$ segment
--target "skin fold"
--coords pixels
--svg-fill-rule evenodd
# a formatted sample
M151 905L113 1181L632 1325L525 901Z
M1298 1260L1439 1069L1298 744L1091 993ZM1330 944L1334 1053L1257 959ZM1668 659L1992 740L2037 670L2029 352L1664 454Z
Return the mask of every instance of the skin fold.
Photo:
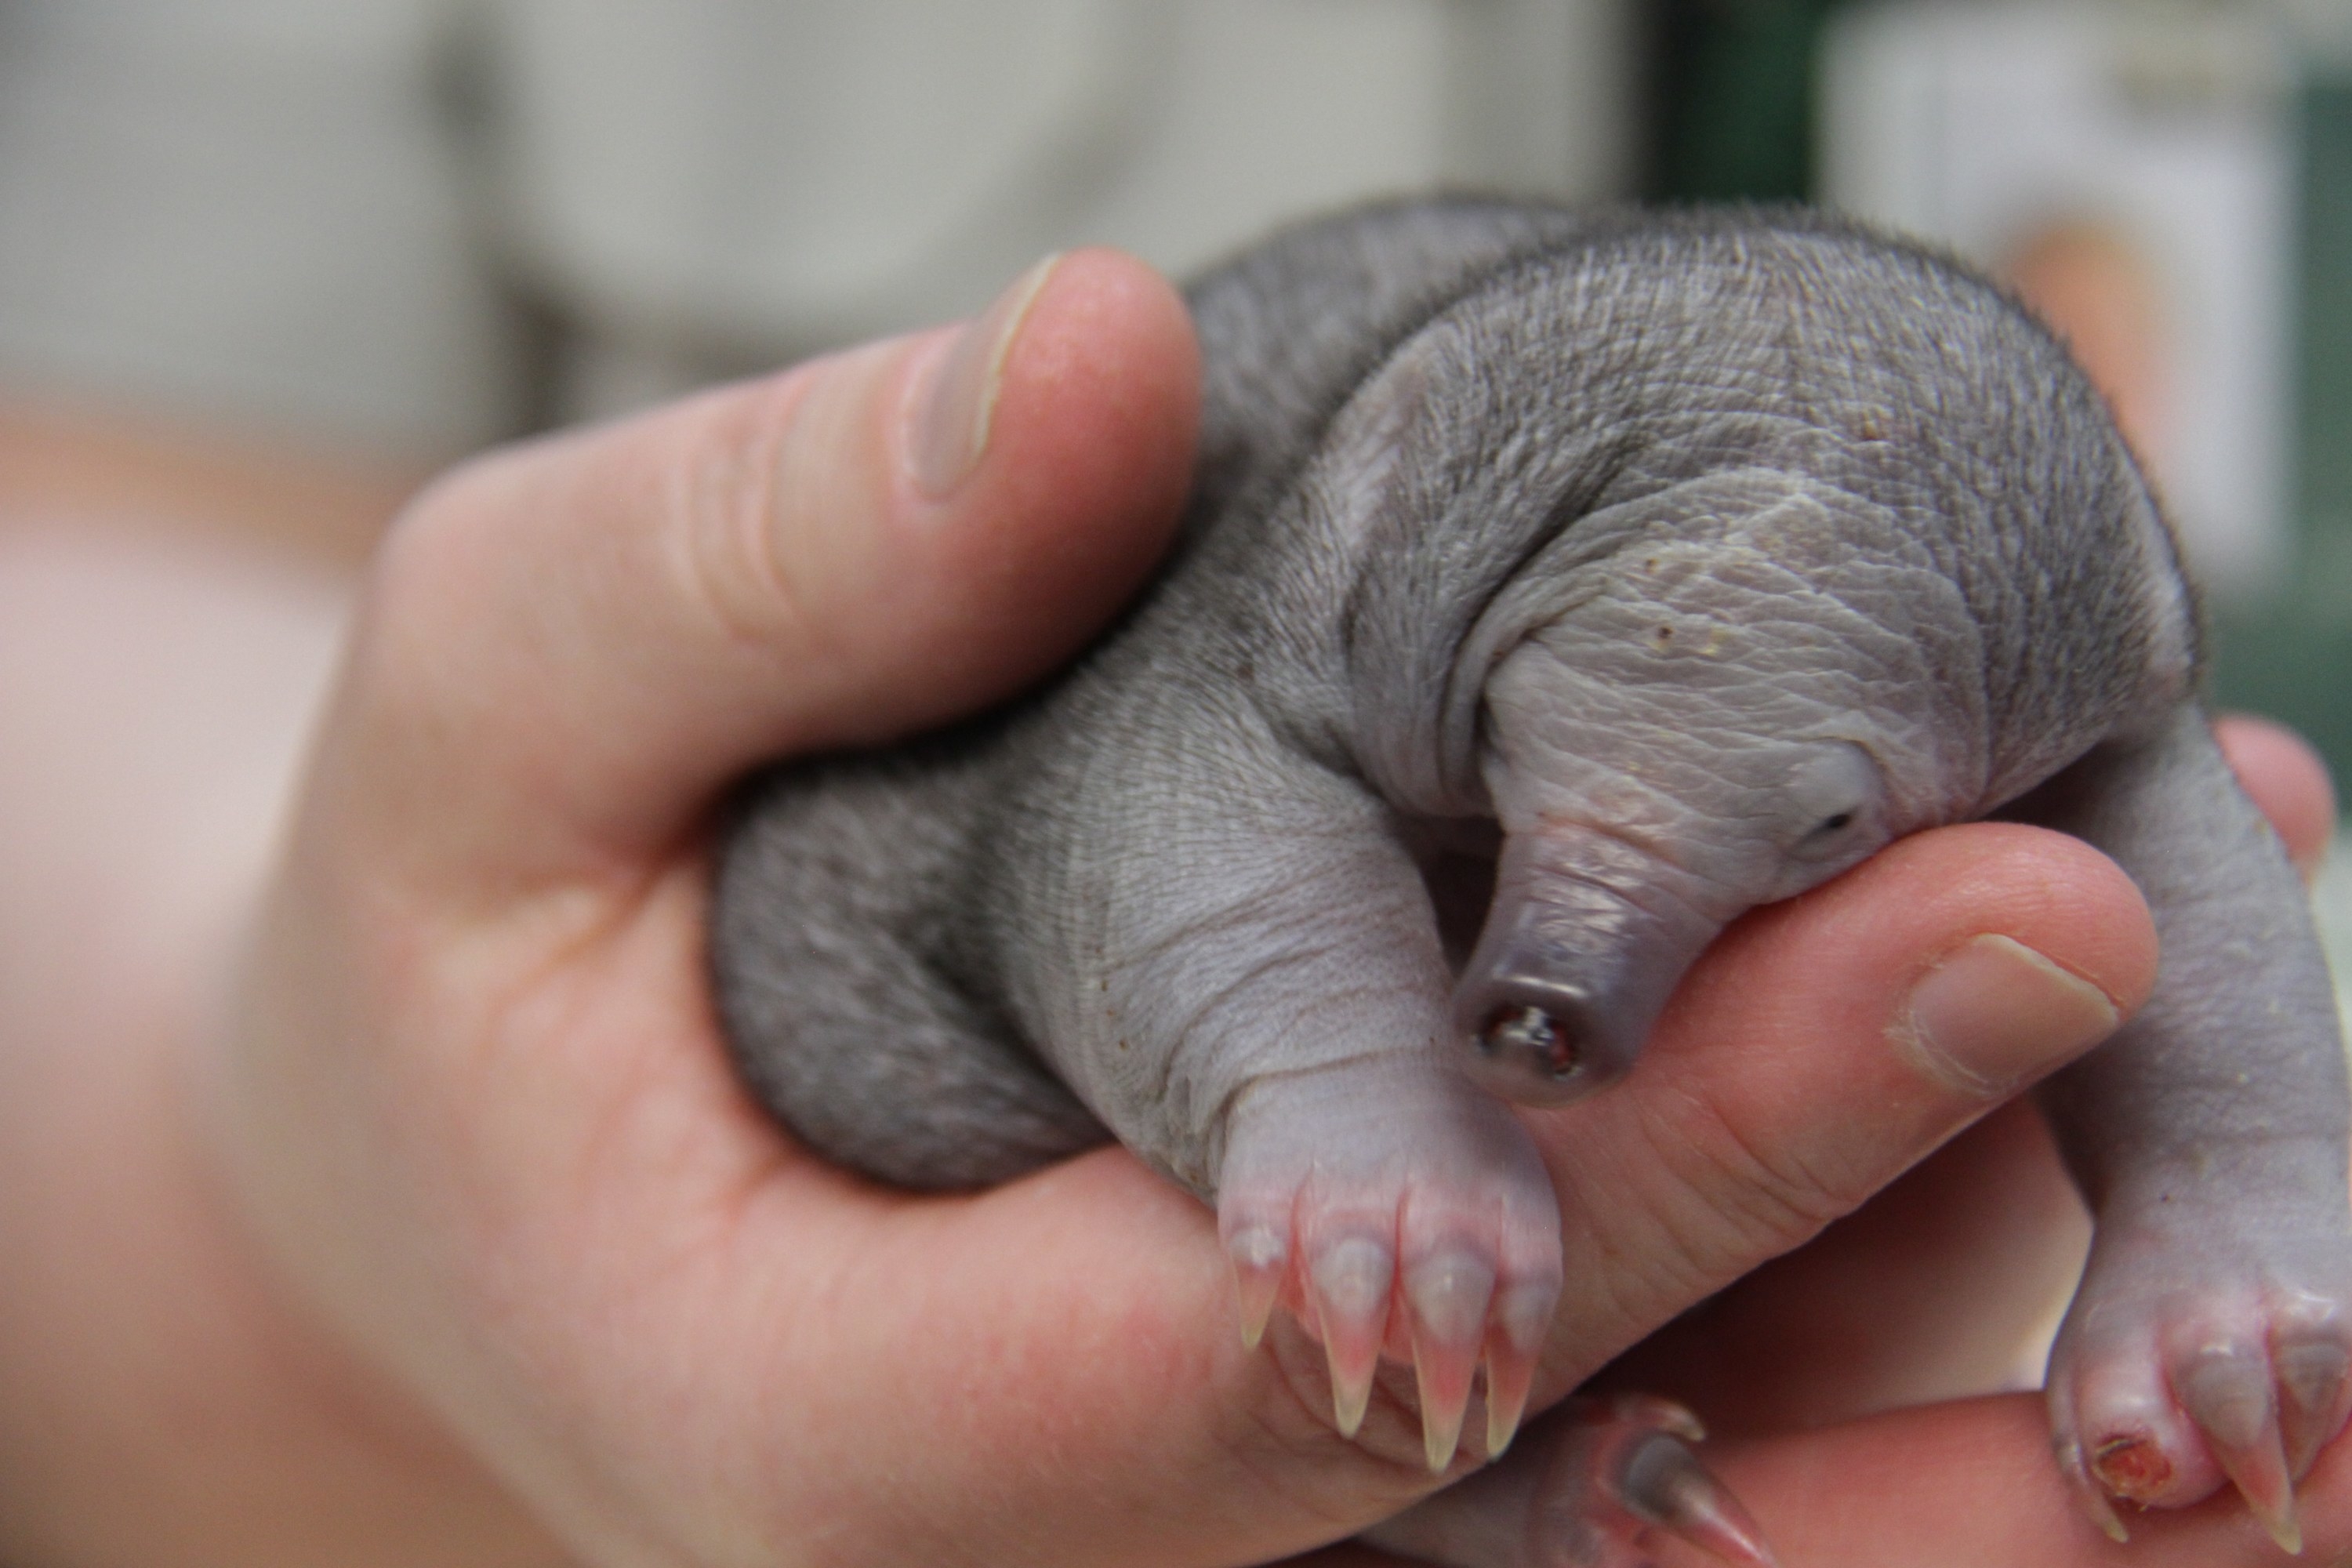
M718 993L742 1076L793 1131L834 1160L905 1187L987 1186L1114 1136L1216 1209L1252 1337L1279 1304L1322 1342L1339 1426L1354 1431L1381 1359L1412 1364L1431 1467L1509 1447L1561 1286L1559 1202L1521 1117L1605 1089L1628 1072L1692 960L1745 911L1810 889L1919 829L2000 815L2084 837L2129 872L2155 912L2165 959L2148 1006L2045 1094L2061 1148L2096 1214L2096 1242L2049 1377L2060 1461L2102 1528L2125 1529L2113 1503L2182 1506L2233 1482L2282 1547L2296 1543L2293 1488L2352 1407L2352 1244L2347 1229L2347 1089L2330 991L2292 866L2221 761L2198 703L2195 611L2158 507L2105 408L2052 337L1990 286L1938 257L1809 214L1593 215L1462 201L1382 208L1293 230L1194 286L1207 392L1194 497L1171 562L1113 631L1053 683L987 718L899 749L777 769L748 787L719 871L710 940ZM1666 1406L1577 1405L1373 1539L1461 1568L1640 1562L1645 1524L1680 1531L1734 1561L1766 1561L1725 1495L1677 1469L1685 1418Z

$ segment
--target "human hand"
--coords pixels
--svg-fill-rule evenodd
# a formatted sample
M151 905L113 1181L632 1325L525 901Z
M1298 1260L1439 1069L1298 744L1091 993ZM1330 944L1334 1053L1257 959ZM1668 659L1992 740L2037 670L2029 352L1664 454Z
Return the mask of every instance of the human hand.
M1330 1431L1319 1356L1291 1333L1269 1355L1244 1353L1210 1216L1112 1150L968 1199L881 1194L799 1152L737 1091L709 1013L702 972L703 824L729 782L767 757L888 740L1012 689L1077 646L1146 570L1185 488L1193 405L1191 341L1174 298L1127 261L1085 253L1066 259L958 357L942 333L878 346L620 426L528 447L467 468L417 501L382 556L219 1055L202 1064L212 1145L278 1273L308 1311L423 1408L578 1557L592 1562L1228 1562L1264 1558L1351 1532L1429 1489L1411 1413L1385 1394L1358 1445ZM1570 1284L1546 1371L1554 1392L1864 1199L2017 1085L2063 1062L2145 993L2155 945L2138 897L2106 861L2070 839L1983 825L1916 837L1816 894L1752 917L1699 964L1633 1079L1591 1104L1536 1116L1568 1206ZM2012 963L1947 994L1942 1058L1896 1039L1914 984L1984 933L2011 936L2078 981ZM910 392L944 362L1002 368L987 444L954 483L976 397L940 433L902 418Z

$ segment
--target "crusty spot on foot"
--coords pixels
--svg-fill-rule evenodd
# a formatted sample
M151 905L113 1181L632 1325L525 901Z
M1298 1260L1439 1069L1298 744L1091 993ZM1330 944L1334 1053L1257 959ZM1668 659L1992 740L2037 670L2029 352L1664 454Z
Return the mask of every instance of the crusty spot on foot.
M2098 1447L2092 1464L2093 1474L2105 1490L2117 1499L2144 1505L2160 1494L2172 1478L2172 1466L2159 1445L2144 1433L2115 1437Z

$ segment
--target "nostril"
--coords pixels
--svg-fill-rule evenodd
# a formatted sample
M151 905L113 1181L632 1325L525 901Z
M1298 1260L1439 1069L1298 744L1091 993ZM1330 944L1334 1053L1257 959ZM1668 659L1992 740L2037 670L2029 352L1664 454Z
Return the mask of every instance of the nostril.
M1632 1067L1654 1010L1643 997L1612 993L1590 996L1583 986L1515 974L1458 998L1457 1026L1469 1049L1472 1075L1501 1098L1520 1103L1559 1105L1586 1097L1615 1082Z
M1507 1004L1490 1010L1476 1036L1479 1047L1487 1057L1527 1064L1562 1084L1575 1078L1583 1066L1583 1052L1570 1030L1547 1008L1529 1004Z

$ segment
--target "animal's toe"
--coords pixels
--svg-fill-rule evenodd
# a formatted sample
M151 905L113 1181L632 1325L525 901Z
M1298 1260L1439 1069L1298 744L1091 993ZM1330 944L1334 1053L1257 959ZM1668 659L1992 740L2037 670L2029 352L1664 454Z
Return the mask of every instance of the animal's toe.
M1494 1261L1486 1249L1460 1242L1438 1247L1407 1266L1402 1295L1407 1317L1423 1429L1425 1455L1432 1471L1444 1471L1454 1458L1487 1331L1487 1320L1497 1278Z
M2273 1373L2265 1349L2258 1341L2210 1344L2180 1359L2171 1369L2171 1382L2181 1407L2203 1436L2215 1459L2275 1542L2289 1553L2300 1553L2302 1538L2280 1423Z
M1361 1425L1388 1330L1395 1275L1392 1244L1376 1235L1350 1232L1317 1237L1307 1253L1305 1273L1307 1320L1323 1343L1330 1375L1336 1424L1343 1436L1352 1437Z

